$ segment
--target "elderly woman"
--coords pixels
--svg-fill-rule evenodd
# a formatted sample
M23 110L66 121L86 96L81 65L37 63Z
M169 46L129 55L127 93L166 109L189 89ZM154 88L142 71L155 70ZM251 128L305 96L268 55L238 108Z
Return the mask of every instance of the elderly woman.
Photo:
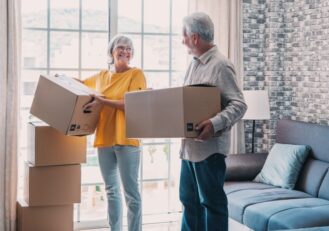
M109 70L104 70L89 78L83 81L84 84L98 91L104 95L104 98L95 96L95 100L84 107L89 108L102 106L102 110L100 115L95 137L94 146L98 148L98 154L99 164L106 189L108 204L108 214L109 224L112 231L118 231L122 230L122 205L119 175L124 189L124 194L128 211L128 231L135 231L141 230L141 199L138 184L138 177L140 161L140 144L139 140L133 139L127 139L125 129L124 96L126 92L141 90L146 88L146 83L144 75L141 69L129 66L129 63L133 56L134 52L133 44L130 38L122 35L117 35L110 41L108 46Z

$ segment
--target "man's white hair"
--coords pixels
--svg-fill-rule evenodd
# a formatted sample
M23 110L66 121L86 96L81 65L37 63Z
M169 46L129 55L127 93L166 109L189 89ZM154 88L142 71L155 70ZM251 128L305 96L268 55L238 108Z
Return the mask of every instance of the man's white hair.
M194 33L199 34L202 39L208 42L213 42L214 38L214 25L210 17L206 14L202 12L196 12L183 18L183 28L187 34L188 35L190 36Z

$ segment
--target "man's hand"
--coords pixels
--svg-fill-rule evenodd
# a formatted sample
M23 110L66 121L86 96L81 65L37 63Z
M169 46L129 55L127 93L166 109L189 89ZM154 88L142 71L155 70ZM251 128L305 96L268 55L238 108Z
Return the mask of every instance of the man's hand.
M201 131L200 132L199 136L194 140L202 142L210 138L214 135L214 129L211 121L209 120L205 120L196 126L196 130L199 131Z

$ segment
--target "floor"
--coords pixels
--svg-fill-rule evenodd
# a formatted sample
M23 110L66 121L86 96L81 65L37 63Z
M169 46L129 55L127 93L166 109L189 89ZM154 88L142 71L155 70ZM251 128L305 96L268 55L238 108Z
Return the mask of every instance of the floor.
M176 223L178 222L175 222L171 223L155 224L151 224L143 225L142 231L179 231L180 229L180 224ZM109 231L108 227L103 229L99 229L85 230L83 231ZM127 228L124 228L123 231L127 231Z
M172 223L167 223L149 224L143 225L143 231L180 231L180 223L178 222L170 222ZM229 231L253 231L248 228L238 223L233 220L229 219ZM106 229L101 229L83 230L86 231L109 231L109 229L104 228ZM127 231L127 228L124 228L123 231Z

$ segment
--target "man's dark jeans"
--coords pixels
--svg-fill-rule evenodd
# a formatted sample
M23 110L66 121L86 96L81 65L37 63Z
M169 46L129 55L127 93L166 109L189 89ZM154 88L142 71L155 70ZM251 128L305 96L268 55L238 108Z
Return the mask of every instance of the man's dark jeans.
M225 159L225 155L217 153L212 155L203 161L194 163L186 160L182 160L180 180L180 200L184 206L181 231L228 231L228 219L227 198L223 188L226 168Z

